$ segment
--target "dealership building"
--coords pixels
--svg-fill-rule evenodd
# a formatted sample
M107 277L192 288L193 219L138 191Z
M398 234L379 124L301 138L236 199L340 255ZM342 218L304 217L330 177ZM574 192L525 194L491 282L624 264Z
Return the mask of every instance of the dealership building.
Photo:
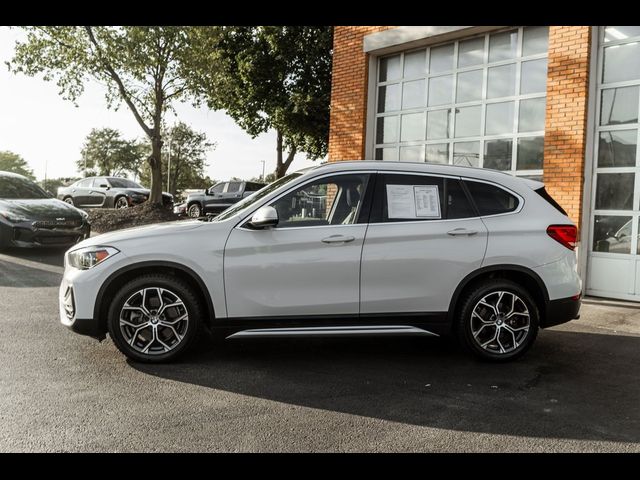
M638 158L638 114L640 106L640 26L335 26L334 45L329 161L368 159L384 161L421 161L498 169L519 176L543 180L547 189L579 227L578 266L588 295L640 301L640 244L638 240L640 211L640 162Z

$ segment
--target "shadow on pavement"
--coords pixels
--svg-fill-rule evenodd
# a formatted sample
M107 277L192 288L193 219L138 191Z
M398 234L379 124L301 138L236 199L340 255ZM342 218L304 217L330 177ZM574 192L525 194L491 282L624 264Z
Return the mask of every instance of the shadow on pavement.
M503 364L482 363L464 355L449 342L439 339L410 338L247 340L201 345L198 351L176 364L158 365L130 363L132 367L142 372L167 379L295 405L442 429L522 436L640 442L640 385L637 374L640 362L640 337L544 330L529 353L519 361Z
M2 254L13 257L53 266L64 266L64 254L67 249L65 248L9 248L0 251L0 254Z
M45 271L39 269L0 260L0 287L13 287L24 288L47 287L60 286L62 275L57 273Z

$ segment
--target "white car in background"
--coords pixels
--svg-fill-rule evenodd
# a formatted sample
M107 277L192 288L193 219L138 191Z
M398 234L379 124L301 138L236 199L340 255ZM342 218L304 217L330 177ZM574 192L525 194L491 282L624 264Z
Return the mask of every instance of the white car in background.
M576 272L576 227L545 191L543 184L491 170L444 165L359 161L330 163L288 175L229 208L209 223L195 220L154 225L105 234L85 240L66 253L64 277L60 289L60 321L73 330L102 340L108 333L122 353L137 361L162 362L171 360L188 351L204 326L229 338L316 335L456 335L465 349L485 359L500 361L519 357L533 344L538 330L578 318L582 284Z

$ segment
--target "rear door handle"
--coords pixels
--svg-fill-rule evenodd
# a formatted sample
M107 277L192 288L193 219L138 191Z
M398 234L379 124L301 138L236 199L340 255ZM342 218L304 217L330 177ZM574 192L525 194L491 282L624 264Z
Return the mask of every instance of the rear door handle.
M479 232L475 230L470 230L463 228L457 228L455 229L447 232L448 235L455 236L460 236L464 235L469 236L475 235Z
M355 240L355 237L351 236L335 235L333 235L320 240L324 243L330 244L335 243L346 243L351 242Z

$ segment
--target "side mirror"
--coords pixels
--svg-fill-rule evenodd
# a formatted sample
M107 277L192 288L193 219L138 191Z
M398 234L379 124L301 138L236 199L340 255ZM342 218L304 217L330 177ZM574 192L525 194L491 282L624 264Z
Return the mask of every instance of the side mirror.
M263 206L255 212L248 224L255 228L262 228L276 226L279 220L277 211L273 207L269 206Z

